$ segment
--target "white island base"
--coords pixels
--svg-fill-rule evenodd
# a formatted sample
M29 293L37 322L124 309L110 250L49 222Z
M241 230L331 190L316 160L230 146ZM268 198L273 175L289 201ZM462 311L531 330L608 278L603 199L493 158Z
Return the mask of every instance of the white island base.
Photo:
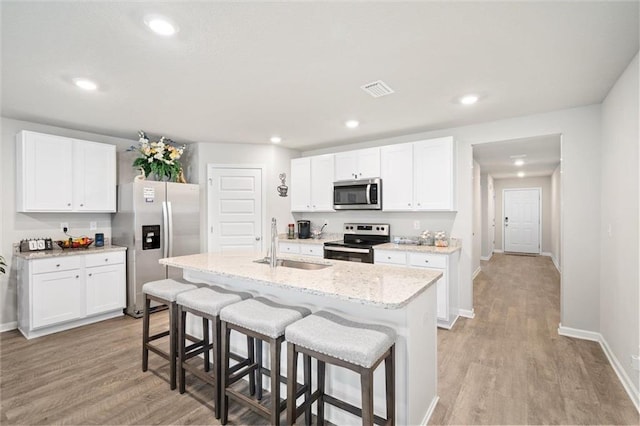
M437 388L436 290L436 286L429 283L431 277L426 278L424 289L400 307L387 308L353 300L345 300L329 295L314 294L276 285L265 285L253 279L201 270L189 270L187 265L184 270L184 278L188 281L218 285L238 291L246 291L288 304L308 307L314 312L318 310L327 310L357 321L382 324L393 327L398 333L396 348L396 425L422 425L427 423L438 401ZM360 407L360 380L358 375L348 370L327 365L326 376L326 393ZM385 417L385 386L384 363L376 371L374 377L374 404L376 414ZM361 418L325 404L325 416L328 421L340 425L361 425ZM246 352L246 339L232 332L232 351L242 354ZM201 335L201 321L192 318L188 320L189 332L197 336ZM283 348L282 371L286 372L286 348ZM265 366L269 365L269 350L263 350ZM312 382L315 390L316 383L315 362L313 362ZM266 389L270 389L269 379L265 377L262 382ZM170 262L181 258L174 258L165 263L179 266L177 262ZM298 380L302 383L302 372L300 368ZM281 395L287 395L283 387ZM399 274L403 268L397 268Z

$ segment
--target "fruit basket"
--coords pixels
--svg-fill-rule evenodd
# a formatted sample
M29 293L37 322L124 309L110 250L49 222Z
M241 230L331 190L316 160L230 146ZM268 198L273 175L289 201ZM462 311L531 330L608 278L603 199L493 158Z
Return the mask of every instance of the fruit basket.
M70 238L66 240L59 240L55 242L63 249L87 248L95 241L91 238L87 237L81 237L79 238Z

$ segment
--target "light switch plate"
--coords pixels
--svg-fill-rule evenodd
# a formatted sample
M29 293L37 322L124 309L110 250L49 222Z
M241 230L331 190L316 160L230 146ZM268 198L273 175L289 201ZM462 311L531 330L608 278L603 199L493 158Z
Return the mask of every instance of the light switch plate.
M90 224L90 230L97 230L97 222L95 221L91 221Z

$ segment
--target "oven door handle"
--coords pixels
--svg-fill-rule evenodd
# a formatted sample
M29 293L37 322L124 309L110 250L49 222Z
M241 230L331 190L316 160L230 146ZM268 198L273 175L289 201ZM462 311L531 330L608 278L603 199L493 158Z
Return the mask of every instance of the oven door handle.
M371 184L367 184L366 189L366 204L369 205L371 204L371 195L370 197L371 189Z
M353 253L362 253L367 254L371 251L368 249L350 248L340 247L328 246L324 246L325 250L330 251L342 252Z

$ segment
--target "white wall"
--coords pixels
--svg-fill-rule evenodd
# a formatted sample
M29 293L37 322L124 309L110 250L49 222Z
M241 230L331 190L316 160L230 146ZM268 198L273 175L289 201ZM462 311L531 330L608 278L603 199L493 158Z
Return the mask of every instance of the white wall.
M598 233L584 232L588 229L598 229L600 225L600 177L598 172L600 157L600 105L588 106L507 119L474 125L430 131L354 144L303 152L304 156L368 147L407 142L450 135L457 140L457 198L458 211L452 227L452 235L461 239L463 246L460 259L460 304L464 314L468 314L473 308L471 245L472 235L472 145L550 134L562 134L563 179L562 184L564 197L562 218L563 258L561 322L564 326L595 331L599 329L599 259L600 253Z
M552 245L552 236L551 231L552 227L551 216L552 201L551 200L551 176L543 177L496 179L494 181L495 195L496 228L495 237L495 249L504 251L503 244L504 217L503 208L503 190L517 188L541 188L541 208L542 212L541 221L541 252L546 253L551 253Z
M481 179L481 167L474 159L473 164L473 176L472 180L473 192L473 202L472 200L473 210L472 237L473 244L472 255L472 270L474 274L480 270L481 243L482 241L482 202Z
M481 173L481 254L480 252L481 259L486 260L490 259L493 253L494 248L495 230L495 209L494 186L494 180L492 176L486 173Z
M551 177L551 257L557 269L561 272L561 188L561 163L554 171Z
M207 211L207 196L206 185L208 164L244 164L261 165L266 167L266 176L263 182L266 187L266 217L263 226L263 236L265 230L269 230L268 224L272 217L276 217L279 233L286 233L287 223L292 223L294 219L290 211L290 197L279 197L276 187L280 185L279 174L284 172L287 176L287 185L290 185L290 160L299 156L300 152L273 145L236 144L214 143L200 143L196 146L193 163L196 168L193 179L194 183L201 183L201 205L203 213ZM207 219L206 215L201 215L201 228L205 232L201 239L201 249L204 253L207 249L207 239L206 232ZM263 241L269 241L263 237Z
M4 118L0 119L2 126L0 143L2 163L1 175L2 199L0 237L0 252L10 265L10 272L6 275L0 275L0 329L16 321L17 302L16 297L16 272L12 244L26 238L49 237L55 240L65 238L60 229L60 222L69 222L70 235L91 235L102 231L107 239L111 237L111 214L107 213L16 213L15 208L15 135L22 130L30 130L45 133L116 145L118 151L123 151L137 141L128 140L23 121ZM98 230L90 230L89 221L96 221ZM120 163L119 168L124 174L132 171L124 170Z
M601 224L598 234L600 253L600 300L599 309L601 333L635 387L636 399L638 404L637 392L640 387L640 373L631 369L630 358L632 354L639 355L640 350L639 261L640 254L639 245L639 137L639 77L638 54L634 59L606 97L602 107L602 143L601 168L602 190L600 194ZM568 178L563 169L563 179Z

